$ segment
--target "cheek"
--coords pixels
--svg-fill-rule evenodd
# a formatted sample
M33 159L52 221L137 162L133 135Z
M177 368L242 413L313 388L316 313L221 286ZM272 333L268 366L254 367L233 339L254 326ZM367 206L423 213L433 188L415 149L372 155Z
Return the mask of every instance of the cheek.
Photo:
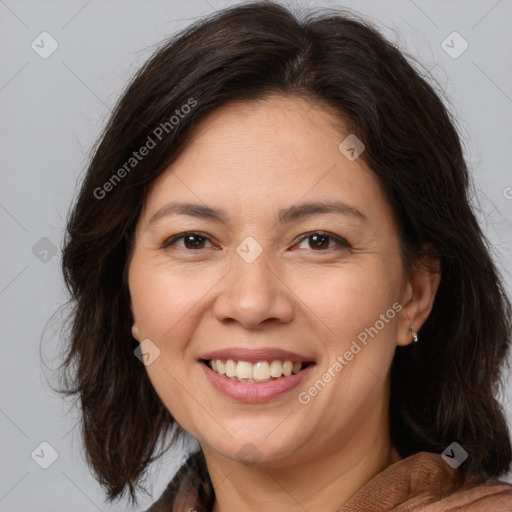
M133 315L142 340L149 339L159 348L160 354L146 369L149 378L156 392L178 423L191 433L197 434L194 429L194 422L189 422L194 413L191 408L195 403L189 399L195 390L190 389L190 365L183 364L184 360L190 357L187 351L187 342L194 327L193 312L204 292L190 284L191 279L183 277L183 273L173 272L161 265L152 265L134 255L130 268L129 279Z
M334 424L340 422L334 410L330 411L328 403L337 403L348 417L352 414L364 416L385 393L385 385L396 346L397 313L393 306L398 307L400 266L392 264L393 260L368 257L365 262L347 264L337 269L303 281L302 293L298 294L311 311L306 314L315 319L316 331L322 334L317 338L322 347L323 356L320 365L328 389L317 402L318 407L328 407L327 415Z
M396 347L396 319L398 314L396 310L399 285L397 268L384 262L369 258L364 265L350 264L324 275L316 275L316 279L303 280L302 293L298 293L306 307L306 314L315 321L315 331L323 333L317 338L322 347L322 359L319 370L320 382L313 383L313 387L302 390L311 396L311 410L319 417L323 417L335 436L342 422L348 430L357 425L380 403L387 392L386 386L388 374Z
M163 266L145 267L134 258L130 271L130 288L133 316L142 336L162 341L172 335L175 330L181 329L187 318L200 303L206 288L207 282L203 282L203 286L199 287L191 275L181 271L171 270Z
M334 269L330 268L322 269L317 272L302 275L300 279L296 280L293 288L299 290L297 294L305 306L318 319L322 330L330 334L330 338L336 335L336 345L343 347L343 340L350 341L362 331L371 326L392 306L398 296L399 289L397 272L393 265L376 258L368 258L366 262L354 263L349 263ZM384 330L389 331L387 322Z

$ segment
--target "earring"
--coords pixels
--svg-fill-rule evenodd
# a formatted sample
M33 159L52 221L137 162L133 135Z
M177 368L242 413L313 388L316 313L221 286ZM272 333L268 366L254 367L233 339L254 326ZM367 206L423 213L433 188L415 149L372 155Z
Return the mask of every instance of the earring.
M417 332L412 324L410 328L412 335L412 341L416 343L417 341L418 343L418 336Z

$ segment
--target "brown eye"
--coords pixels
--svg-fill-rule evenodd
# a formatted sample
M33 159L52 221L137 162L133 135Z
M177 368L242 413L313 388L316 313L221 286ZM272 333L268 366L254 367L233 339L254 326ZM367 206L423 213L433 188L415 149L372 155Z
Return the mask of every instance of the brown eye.
M201 249L205 249L205 244L209 242L208 238L200 233L190 232L174 236L165 242L164 247L176 246L181 248L193 250ZM183 244L177 243L183 241Z
M327 233L320 232L317 232L306 235L300 241L299 248L306 249L311 249L317 251L324 251L328 249L332 249L336 247L336 245L341 246L346 248L350 247L348 243L344 240L337 236ZM308 242L308 247L301 247L304 242Z
M316 234L308 237L310 244L309 244L311 248L316 250L321 249L325 249L329 248L330 237L326 235L322 235Z

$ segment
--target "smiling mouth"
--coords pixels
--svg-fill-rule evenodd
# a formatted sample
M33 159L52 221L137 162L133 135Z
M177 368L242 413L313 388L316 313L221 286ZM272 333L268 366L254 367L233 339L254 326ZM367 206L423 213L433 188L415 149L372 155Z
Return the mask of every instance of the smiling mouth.
M225 377L225 378L233 381L251 383L263 383L270 382L288 377L297 374L314 363L312 362L294 362L287 360L258 361L254 364L248 361L228 359L213 359L201 361L216 373Z

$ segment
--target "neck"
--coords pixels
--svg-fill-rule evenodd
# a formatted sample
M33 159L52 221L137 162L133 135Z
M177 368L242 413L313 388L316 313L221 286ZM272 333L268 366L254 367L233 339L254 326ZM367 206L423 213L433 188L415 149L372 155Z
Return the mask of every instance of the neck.
M370 421L364 424L349 441L340 446L328 446L325 451L315 450L315 454L294 465L274 467L272 465L248 467L238 462L222 457L217 453L203 448L216 496L213 512L255 511L282 512L295 511L300 508L311 511L336 511L341 507L368 481L391 464L401 459L390 440L389 423L381 423Z

